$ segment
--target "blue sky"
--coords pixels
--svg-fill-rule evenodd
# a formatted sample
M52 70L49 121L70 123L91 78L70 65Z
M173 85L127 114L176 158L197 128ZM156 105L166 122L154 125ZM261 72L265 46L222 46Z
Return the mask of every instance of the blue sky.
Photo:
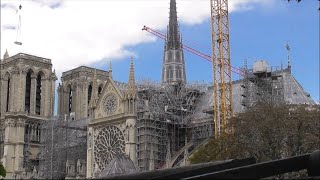
M310 0L299 3L294 2L288 3L279 0L276 4L271 7L257 6L249 11L235 12L230 14L231 62L233 66L238 67L242 66L245 58L247 58L249 66L256 60L267 60L271 66L276 66L280 67L282 62L284 68L287 66L287 52L284 45L288 42L291 49L291 55L292 73L298 81L314 100L319 101L319 13L317 10L318 1L314 0ZM140 44L142 45L127 47L130 51L136 52L137 57L135 61L136 79L149 79L159 81L161 80L161 70L164 41L158 38L156 42ZM203 23L195 25L187 25L181 24L180 28L185 44L190 46L207 54L211 54L211 48L210 19L206 18ZM185 57L187 76L188 81L199 81L212 82L212 68L209 62L186 51ZM117 80L126 82L128 78L129 62L129 58L127 57L117 61L113 61L113 77ZM103 69L107 69L107 65L95 64L91 65ZM233 73L233 79L239 79L239 75Z
M130 60L130 56L134 56L135 60L136 80L147 79L160 81L164 41L142 30L143 24L159 31L165 32L168 22L169 0L35 0L31 1L19 0L1 0L1 56L7 48L10 55L22 52L51 59L60 83L61 73L81 65L85 65L107 70L110 59L113 65L113 78L118 81L127 82ZM230 20L231 64L236 67L242 66L244 59L248 58L248 64L252 65L255 60L267 60L271 66L287 66L287 53L284 45L288 42L291 48L292 72L305 91L309 92L314 100L319 101L319 21L318 0L305 0L299 3L295 1L289 3L285 0L229 0ZM210 10L209 0L177 0L178 15L183 42L187 45L207 54L211 54ZM199 81L212 82L212 67L210 62L185 51L186 72L188 81ZM18 48L13 43L16 38L17 17L16 10L20 3L23 7L20 13L22 17L22 30L20 39L24 44ZM239 78L238 74L233 74L233 79Z

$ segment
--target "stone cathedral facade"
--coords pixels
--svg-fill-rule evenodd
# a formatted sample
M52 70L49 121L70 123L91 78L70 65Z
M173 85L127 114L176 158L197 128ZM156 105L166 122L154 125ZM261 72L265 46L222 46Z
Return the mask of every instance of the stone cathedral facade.
M117 154L126 154L135 165L137 161L136 150L137 139L136 138L136 112L137 88L135 84L133 59L132 57L131 62L128 83L121 83L113 80L111 65L108 71L99 70L84 66L79 67L63 73L59 84L57 88L58 94L58 115L60 120L76 121L82 119L91 119L87 127L87 158L85 163L87 177L90 178L94 177L102 171L114 157ZM7 51L0 63L1 70L0 87L1 96L0 137L0 145L1 161L7 172L6 178L25 178L36 177L30 173L25 172L35 172L40 169L39 164L41 128L41 124L46 121L52 120L54 113L55 82L57 78L52 68L52 60L22 53L9 57Z
M117 82L112 79L112 73L111 64L109 71L98 70L83 66L63 73L62 78L62 83L58 88L58 99L59 109L58 114L61 119L66 118L74 120L89 118L90 122L87 128L87 164L86 166L87 178L91 178L95 176L105 169L106 165L108 165L116 154L126 154L135 164L137 160L136 151L137 138L136 140L136 109L137 89L135 84L134 73L133 59L131 59L129 78L129 82L126 84Z
M24 172L29 168L38 166L39 162L38 158L39 154L40 140L41 131L40 124L45 121L51 120L54 110L55 81L57 80L55 73L52 69L52 64L50 59L43 58L21 53L20 53L10 57L7 51L0 63L1 74L0 79L0 90L1 96L0 103L0 151L1 161L6 169L7 173L6 177L13 178L13 174Z

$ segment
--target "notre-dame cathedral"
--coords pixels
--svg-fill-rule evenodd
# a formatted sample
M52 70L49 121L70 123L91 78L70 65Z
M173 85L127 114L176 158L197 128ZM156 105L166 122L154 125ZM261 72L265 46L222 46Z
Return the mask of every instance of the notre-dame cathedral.
M66 159L61 163L64 168L60 173L66 178L89 178L100 177L96 174L103 172L118 155L124 154L136 168L143 171L184 165L188 163L186 159L196 146L196 142L200 142L213 135L212 97L213 92L212 87L202 90L187 86L187 81L182 42L177 19L176 4L175 0L170 0L170 9L169 22L164 49L161 88L141 88L135 82L133 57L131 58L130 69L128 73L128 82L124 83L114 80L112 76L112 68L110 63L108 70L101 70L85 66L81 66L62 73L61 83L55 88L57 77L52 67L54 60L22 53L10 56L7 50L0 62L0 157L7 173L6 178L35 178L39 177L41 154L43 132L41 125L58 117L58 121L70 120L75 122L85 119L89 120L85 127L85 147L77 150L84 152L85 157L77 162ZM291 73L290 67L279 71L265 72L256 72L253 68L253 73L260 77L264 73L269 76L249 81L241 80L234 81L232 93L234 113L243 112L249 104L248 98L257 99L256 93L250 93L250 87L252 92L261 91L261 87L254 84L262 81L266 84L272 83L273 98L296 104L302 103L315 104L309 94L305 93ZM56 92L58 96L57 108L54 105ZM58 114L54 115L55 107ZM50 148L55 148L52 143Z

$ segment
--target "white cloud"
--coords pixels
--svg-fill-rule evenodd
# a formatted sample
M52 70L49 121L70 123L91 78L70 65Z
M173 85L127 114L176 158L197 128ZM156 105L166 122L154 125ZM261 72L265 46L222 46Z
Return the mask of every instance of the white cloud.
M22 52L43 57L52 59L53 65L59 75L64 71L71 69L80 65L93 63L105 58L110 59L115 59L127 56L134 53L125 49L125 47L155 41L155 37L141 30L144 24L155 29L165 30L168 22L169 0L109 0L71 1L55 0L9 1L1 0L1 57L7 48L10 55ZM178 15L180 23L191 25L197 24L203 22L210 14L209 0L177 0L178 6ZM249 9L255 4L267 4L271 0L232 0L229 6L230 11L244 10ZM13 43L16 39L16 30L12 28L17 25L18 18L16 14L16 10L20 3L22 4L22 46L18 48Z

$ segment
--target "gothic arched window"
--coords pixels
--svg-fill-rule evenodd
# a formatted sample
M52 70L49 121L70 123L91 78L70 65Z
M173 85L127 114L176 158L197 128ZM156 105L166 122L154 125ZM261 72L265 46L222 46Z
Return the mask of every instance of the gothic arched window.
M181 79L182 74L181 71L181 67L177 67L177 72L176 70L177 76L178 77L176 78Z
M28 72L26 76L25 94L25 112L26 110L29 114L30 112L30 105L31 95L30 97L31 93L31 73L33 72L29 71Z
M89 104L91 99L92 93L92 85L91 83L88 87L88 106Z
M42 84L41 80L42 78L40 73L39 73L36 79L36 111L35 111L37 115L40 115L41 105L41 94Z
M167 54L167 62L173 62L173 56L171 51L170 50Z
M10 111L9 110L9 106L10 94L10 78L8 78L7 85L7 97L6 108L6 112Z
M68 94L69 92L68 102L68 106L69 110L68 108L69 115L72 111L72 90L70 85L68 89L69 90Z
M178 52L176 53L175 62L181 63L181 56L180 52Z
M169 71L169 79L172 80L173 78L173 69L170 65L168 69Z
M102 92L102 83L98 88L98 97L100 97L100 95Z
M35 141L39 143L40 143L41 132L40 125L41 124L37 124L36 129L36 140Z

